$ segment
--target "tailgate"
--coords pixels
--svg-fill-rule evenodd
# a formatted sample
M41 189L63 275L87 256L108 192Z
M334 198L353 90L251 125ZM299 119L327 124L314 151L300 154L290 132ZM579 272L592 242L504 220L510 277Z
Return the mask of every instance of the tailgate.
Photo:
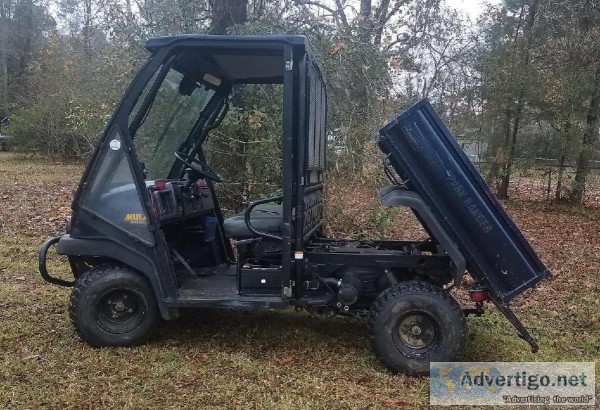
M431 209L450 237L456 244L466 259L469 272L489 289L491 295L503 304L550 275L549 272L470 161L428 101L423 99L380 130L380 147L389 157L391 163L401 177L408 180L406 184L409 189L419 194Z

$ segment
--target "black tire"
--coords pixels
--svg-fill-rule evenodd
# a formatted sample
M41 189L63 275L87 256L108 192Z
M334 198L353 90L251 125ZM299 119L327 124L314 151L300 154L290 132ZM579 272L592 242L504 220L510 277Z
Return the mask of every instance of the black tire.
M389 287L378 296L371 308L367 324L372 347L383 364L392 371L414 376L429 373L430 362L453 361L461 351L466 338L466 322L463 312L454 298L441 288L423 281L408 281Z
M159 317L159 313L153 289L146 279L140 274L124 266L112 264L106 264L92 268L77 279L71 294L69 302L69 315L72 323L79 336L90 345L95 347L114 346L129 346L141 344L148 339L156 328Z

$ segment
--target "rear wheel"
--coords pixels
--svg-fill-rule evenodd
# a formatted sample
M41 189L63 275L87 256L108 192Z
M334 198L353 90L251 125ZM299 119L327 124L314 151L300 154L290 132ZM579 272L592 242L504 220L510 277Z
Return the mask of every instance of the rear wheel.
M71 295L69 303L69 313L71 321L80 337L94 347L110 346L130 346L142 343L150 336L156 327L159 314L153 290L147 280L140 274L126 267L112 264L94 267L78 278Z
M429 372L429 362L453 361L464 346L466 335L466 322L462 311L455 299L442 289L429 283L420 281L411 281L398 284L387 289L379 295L373 304L369 315L368 326L372 346L376 354L386 367L395 372L400 372L412 375L420 375Z

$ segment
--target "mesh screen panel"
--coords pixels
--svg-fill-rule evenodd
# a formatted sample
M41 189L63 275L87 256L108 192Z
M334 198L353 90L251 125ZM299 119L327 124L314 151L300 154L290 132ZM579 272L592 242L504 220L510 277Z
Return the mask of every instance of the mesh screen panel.
M308 124L307 161L308 170L325 170L326 134L326 93L323 82L319 73L315 67L311 64L308 72L309 78L308 84L309 84Z
M321 117L320 128L320 146L321 146L319 162L319 167L321 170L325 170L326 164L326 121L327 109L326 94L325 85L321 83L321 97L320 112L322 113Z
M309 74L309 96L308 119L308 139L307 143L308 155L308 168L312 169L316 167L318 153L317 155L315 151L315 145L316 115L316 96L314 91L316 83L316 74L312 65L311 64Z

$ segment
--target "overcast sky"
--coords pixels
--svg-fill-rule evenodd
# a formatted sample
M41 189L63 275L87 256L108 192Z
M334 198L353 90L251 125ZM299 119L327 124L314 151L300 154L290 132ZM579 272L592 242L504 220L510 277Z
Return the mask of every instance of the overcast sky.
M464 12L474 22L484 9L486 3L493 4L499 4L502 0L445 0L447 4L451 7Z

